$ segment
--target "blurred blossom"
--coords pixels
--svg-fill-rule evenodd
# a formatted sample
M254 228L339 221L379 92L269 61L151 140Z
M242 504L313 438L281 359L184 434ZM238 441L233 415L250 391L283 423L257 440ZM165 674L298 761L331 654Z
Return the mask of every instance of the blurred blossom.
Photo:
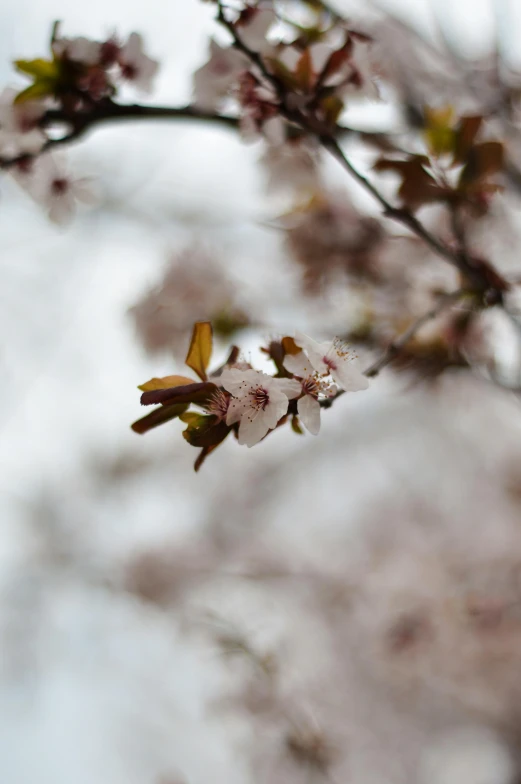
M318 293L323 283L339 272L359 274L363 277L371 277L373 273L377 250L382 240L383 231L377 219L361 216L345 193L319 194L306 205L282 217L281 221L286 230L287 245L293 257L302 267L306 290Z
M198 246L192 246L173 256L166 269L163 279L152 289L130 311L145 349L152 354L164 351L172 352L177 359L184 360L194 322L209 320L217 333L229 336L237 329L246 326L249 320L237 303L237 296L234 284L225 274L220 263Z
M44 101L30 101L15 105L13 102L17 94L16 90L9 88L5 88L0 95L0 156L7 158L15 157L22 154L36 154L41 150L46 140L46 135L38 128L39 121L47 108Z
M47 153L24 165L13 167L12 174L20 186L40 205L44 208L51 222L62 225L67 223L73 218L78 203L92 206L97 203L98 198L91 178L75 177L68 169L65 157L61 155Z

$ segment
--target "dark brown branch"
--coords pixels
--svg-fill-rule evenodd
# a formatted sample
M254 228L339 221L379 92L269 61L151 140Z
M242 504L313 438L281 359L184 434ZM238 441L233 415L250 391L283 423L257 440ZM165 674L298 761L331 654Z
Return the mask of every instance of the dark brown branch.
M47 140L41 152L47 151L58 146L68 144L81 138L95 126L109 122L116 122L138 120L142 119L149 120L175 119L182 120L208 121L235 129L240 125L237 117L205 111L190 105L179 107L148 106L139 104L127 105L117 104L110 100L106 100L97 105L90 111L70 117L61 109L48 110L41 118L40 126L44 129L60 124L68 125L71 129L68 133L58 138ZM26 154L22 154L12 158L0 158L0 168L6 169L29 160L37 156Z

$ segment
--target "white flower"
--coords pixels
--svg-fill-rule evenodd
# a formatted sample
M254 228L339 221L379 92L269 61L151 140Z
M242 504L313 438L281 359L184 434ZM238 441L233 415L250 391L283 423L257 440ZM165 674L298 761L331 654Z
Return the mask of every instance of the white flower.
M303 424L311 434L317 435L320 429L320 409L319 396L330 397L337 389L323 380L313 367L309 359L303 351L293 355L286 355L283 364L285 368L300 380L302 396L297 402L297 410Z
M17 181L37 203L41 204L46 210L51 221L57 224L65 224L73 217L77 201L92 205L97 200L92 187L92 181L88 178L74 178L67 170L62 162L58 165L57 159L48 154L40 156L27 171L21 170L13 170L13 175Z
M52 45L53 52L58 57L63 58L86 65L95 65L99 63L101 52L101 44L82 36L73 38L60 38L55 40Z
M132 82L137 89L143 92L150 92L152 88L152 81L159 67L159 62L147 56L143 51L143 40L140 34L133 32L130 35L126 44L121 48L118 59L123 78Z
M37 154L42 148L46 141L46 136L38 126L38 122L45 112L46 108L44 101L29 101L18 104L13 104L18 91L11 88L5 88L0 95L0 156L9 158L24 154Z
M224 48L211 39L210 44L210 58L207 63L197 70L193 75L194 97L195 102L199 107L209 110L216 110L221 102L238 82L240 74L248 69L249 63L247 57L231 47Z
M299 194L316 192L321 182L321 176L318 164L318 152L313 142L306 139L300 140L288 140L283 144L270 144L266 149L261 158L261 163L266 171L268 179L268 189L273 192L298 191Z
M273 24L277 21L277 17L272 9L254 9L248 8L248 14L243 22L240 21L237 26L240 39L249 49L258 53L267 53L271 51L272 46L266 39L269 30Z
M289 400L298 396L301 392L301 383L288 379L276 379L259 371L249 370L227 369L221 374L220 383L232 396L229 406L226 421L228 425L240 422L238 437L239 443L250 447L259 442L271 429L275 428L279 420L287 413Z
M368 388L368 381L361 371L356 354L347 347L345 343L338 338L321 343L315 341L302 333L296 332L295 340L296 345L304 350L314 370L321 375L326 375L330 374L337 384L346 391L359 391Z

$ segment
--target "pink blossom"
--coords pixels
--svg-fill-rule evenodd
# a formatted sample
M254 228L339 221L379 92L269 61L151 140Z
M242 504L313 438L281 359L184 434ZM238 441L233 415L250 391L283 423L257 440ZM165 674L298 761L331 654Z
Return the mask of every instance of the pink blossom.
M72 38L58 38L53 42L52 47L54 54L58 57L91 66L99 63L101 52L101 43L89 39L83 36Z
M207 63L197 70L193 75L194 96L195 103L203 109L212 110L218 109L222 101L237 84L241 73L248 69L249 63L246 56L231 47L226 48L222 47L213 40L210 40L210 58Z
M311 434L317 435L320 429L320 408L319 398L329 397L336 392L336 388L321 377L314 368L311 362L303 351L302 351L295 355L286 355L283 363L285 368L300 380L302 396L297 402L297 410L303 424Z
M249 370L227 369L221 374L221 384L232 396L228 409L226 421L228 425L240 422L238 437L239 444L250 447L259 442L270 430L275 428L279 420L287 413L289 400L298 396L301 391L301 383L288 379L276 379L259 371Z
M10 88L5 88L0 95L0 154L4 157L13 157L24 154L35 155L41 150L46 141L46 136L39 127L39 121L45 112L46 106L43 101L29 101L18 104L13 104L17 91Z
M96 202L96 198L92 185L92 181L88 178L75 178L68 171L64 163L63 159L54 157L49 154L45 154L37 159L29 171L14 171L13 175L17 181L35 201L43 206L52 222L62 225L71 220L74 214L77 202L92 204Z
M273 9L267 8L253 9L248 7L246 15L242 16L237 25L237 31L242 42L250 49L258 53L265 53L271 50L272 46L267 40L267 36L270 29L277 20L276 16Z
M131 82L140 91L147 93L152 90L152 81L159 67L159 63L145 54L143 50L143 37L139 34L135 32L130 34L127 42L121 49L118 60L123 78Z
M320 343L297 331L295 338L295 342L306 354L314 370L321 375L330 375L339 386L346 391L359 391L368 388L368 381L361 371L356 354L347 347L345 343L338 338Z

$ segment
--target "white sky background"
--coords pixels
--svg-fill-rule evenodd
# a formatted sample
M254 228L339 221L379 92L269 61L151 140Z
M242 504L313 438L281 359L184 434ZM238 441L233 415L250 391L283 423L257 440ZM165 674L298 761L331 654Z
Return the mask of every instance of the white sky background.
M157 279L171 249L180 248L195 235L229 253L235 274L255 291L258 264L277 263L276 241L258 223L270 214L254 164L258 150L244 146L229 131L186 124L140 124L99 129L70 152L77 170L100 178L103 196L100 208L82 215L65 231L53 227L12 184L2 179L0 202L0 365L4 379L0 415L0 580L4 588L1 629L4 650L18 637L29 651L27 661L12 660L6 652L0 667L0 780L16 784L157 784L159 775L187 765L191 784L246 782L244 771L221 736L225 730L203 718L201 695L218 687L217 667L198 650L178 641L178 631L124 598L108 597L102 586L79 586L65 576L52 577L27 563L28 540L22 512L37 494L60 494L65 532L88 523L95 542L112 557L196 526L203 513L199 495L202 481L216 494L223 480L219 458L208 462L204 481L190 471L195 451L181 444L151 489L145 486L116 499L95 498L81 470L86 455L117 454L122 448L150 455L159 444L163 451L180 433L159 433L140 439L128 427L139 414L137 382L172 371L167 362L148 360L139 348L126 312L146 286ZM18 84L8 63L12 58L44 55L52 21L62 19L64 34L99 37L115 29L123 35L136 29L145 35L147 50L162 63L152 102L177 105L189 100L191 72L204 60L212 7L193 0L70 3L56 0L5 0L0 14L0 82ZM467 52L486 52L495 23L505 31L504 46L514 58L521 29L521 9L516 0L497 0L497 18L486 0L464 2L405 0L380 4L417 20L422 29L433 29L434 20ZM250 483L256 465L268 464L280 449L297 450L278 435L254 452L232 454L235 444L226 444L228 466L242 482ZM263 294L276 304L269 313L275 325L291 326L283 312L284 296L274 289ZM344 414L353 419L375 403L370 395L367 402L348 404ZM325 423L324 441L336 430L332 421ZM154 711L143 722L143 705L153 703ZM163 503L166 495L175 496L175 505Z

